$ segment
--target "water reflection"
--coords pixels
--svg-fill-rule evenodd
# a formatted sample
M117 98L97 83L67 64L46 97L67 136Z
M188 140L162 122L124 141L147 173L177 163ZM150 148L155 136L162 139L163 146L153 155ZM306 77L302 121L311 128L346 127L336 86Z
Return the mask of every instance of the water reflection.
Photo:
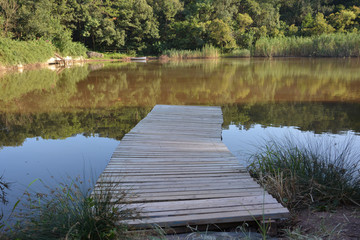
M18 113L0 113L0 146L20 146L28 138L40 137L44 139L63 139L74 136L80 133L85 136L93 136L111 138L119 140L139 122L152 108L128 107L117 109L107 109L87 110L68 112L67 111L61 112L29 113L24 114Z
M100 108L130 106L152 106L156 104L185 104L220 105L238 103L249 103L291 101L319 101L326 102L343 101L360 102L360 78L359 59L314 59L268 60L246 60L202 60L183 62L171 62L163 64L156 62L151 62L146 64L126 63L113 63L103 66L99 65L71 68L58 73L48 70L33 71L3 76L0 81L0 110L8 112L61 111L68 109Z
M122 63L93 64L65 69L24 71L0 76L0 174L4 171L10 181L25 186L36 178L46 178L50 176L79 175L90 166L99 173L104 168L119 140L145 116L155 104L221 105L223 110L224 124L223 138L228 147L240 158L246 158L243 154L252 151L245 143L256 145L256 138L267 134L279 136L285 131L314 136L318 135L341 138L346 134L360 134L360 59L278 59L272 60L256 59L220 60L198 60L178 62ZM8 200L13 201L21 190L14 185ZM360 137L356 136L356 144L360 145ZM89 162L86 167L84 162Z
M336 134L351 130L360 133L360 104L356 103L351 103L339 102L335 103L331 102L314 102L310 103L306 102L298 103L280 102L282 103L265 103L247 104L227 105L222 107L224 119L223 128L228 129L230 125L234 125L241 129L248 130L258 124L264 127L296 126L300 131L311 131L315 133L324 133L326 132Z

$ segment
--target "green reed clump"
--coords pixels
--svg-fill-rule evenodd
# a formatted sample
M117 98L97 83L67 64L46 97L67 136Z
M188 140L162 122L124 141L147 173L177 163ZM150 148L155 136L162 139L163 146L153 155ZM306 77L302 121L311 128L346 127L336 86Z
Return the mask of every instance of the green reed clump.
M358 154L352 151L352 145L350 139L342 143L328 142L330 141L305 143L287 139L286 141L271 140L267 142L260 152L252 156L252 162L249 167L250 173L275 197L283 204L291 209L301 208L307 206L311 206L323 209L330 208L342 204L360 204L360 159Z
M215 47L211 45L206 44L202 49L190 50L180 50L174 49L166 50L163 54L168 56L170 58L179 59L183 59L202 58L218 58L220 55L220 50Z
M360 33L334 33L332 34L325 34L317 36L305 37L279 37L271 38L267 37L261 38L255 44L254 56L269 57L360 57Z
M79 239L124 239L127 225L118 223L122 220L135 218L136 212L127 208L125 203L126 191L116 190L116 196L113 187L100 190L92 194L90 188L84 190L84 182L77 179L67 184L59 184L55 189L49 189L49 193L26 193L27 199L23 209L15 214L17 222L13 228L9 231L8 238L11 239Z

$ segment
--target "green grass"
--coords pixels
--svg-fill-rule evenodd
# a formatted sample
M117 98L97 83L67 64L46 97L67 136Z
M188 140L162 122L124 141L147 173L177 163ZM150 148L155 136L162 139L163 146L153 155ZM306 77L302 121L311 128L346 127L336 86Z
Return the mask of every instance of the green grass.
M25 195L28 199L20 201L24 204L24 208L15 212L12 217L17 221L13 226L9 227L2 237L5 239L36 239L40 240L63 239L126 239L127 225L118 223L123 219L128 219L135 218L138 214L133 210L126 209L125 197L127 192L118 189L117 186L109 187L95 193L91 192L91 188L87 188L88 183L83 182L79 179L75 179L66 184L62 183L54 188L50 188L44 193L32 193L26 192ZM113 189L117 187L116 196Z
M303 208L308 206L313 207L319 210L324 210L345 204L356 204L360 203L360 167L359 154L353 151L351 140L347 140L341 143L328 141L320 141L302 142L287 138L285 141L270 140L261 148L259 152L252 157L252 162L249 168L251 174L275 197L284 205L291 209Z
M332 34L324 34L319 36L305 37L294 37L260 38L255 45L254 56L267 57L360 57L360 33L334 33Z
M205 45L202 49L192 50L180 50L174 49L166 50L162 55L166 55L170 58L177 59L187 59L206 58L218 58L220 55L220 50L211 45Z

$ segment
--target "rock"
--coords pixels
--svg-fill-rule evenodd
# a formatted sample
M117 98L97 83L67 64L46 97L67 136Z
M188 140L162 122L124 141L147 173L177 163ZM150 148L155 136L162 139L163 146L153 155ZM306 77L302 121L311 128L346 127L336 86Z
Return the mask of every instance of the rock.
M103 58L104 55L101 53L90 51L86 53L89 59L90 58Z

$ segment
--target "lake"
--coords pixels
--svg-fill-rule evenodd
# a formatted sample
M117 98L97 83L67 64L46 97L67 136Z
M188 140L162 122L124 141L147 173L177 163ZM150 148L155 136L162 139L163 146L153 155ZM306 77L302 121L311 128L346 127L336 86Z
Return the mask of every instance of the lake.
M56 184L68 178L79 176L95 181L107 164L114 150L124 135L129 131L157 104L190 105L214 105L222 107L224 118L222 138L224 142L242 164L246 165L250 156L256 152L266 139L290 137L310 142L316 139L327 141L337 144L351 139L355 150L360 148L360 59L323 59L301 58L261 59L230 59L173 61L167 62L151 61L147 63L97 63L63 69L44 69L4 74L0 75L0 173L11 185L11 190L7 191L8 209L20 197L29 183L36 179L52 184ZM37 182L32 188L41 188Z

